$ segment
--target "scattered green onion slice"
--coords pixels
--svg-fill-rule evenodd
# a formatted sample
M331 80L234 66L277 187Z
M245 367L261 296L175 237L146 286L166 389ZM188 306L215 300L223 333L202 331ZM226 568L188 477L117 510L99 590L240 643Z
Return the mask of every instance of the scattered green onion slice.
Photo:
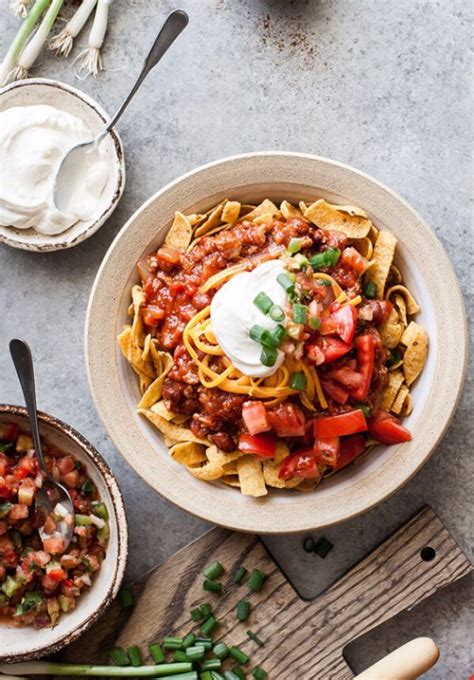
M310 258L310 263L314 270L318 270L333 267L336 265L339 259L341 252L338 248L334 248L330 247L325 251L317 254Z
M317 281L319 285L326 287L330 287L332 285L330 281L325 279L320 279Z
M246 567L241 566L236 572L233 579L235 584L241 584L244 578L248 575L248 571L244 568Z
M203 635L207 636L211 634L216 627L218 626L218 622L216 618L212 615L211 614L201 626L200 629L203 634Z
M296 373L292 373L289 380L289 386L293 389L300 391L304 391L307 386L307 380L306 375L302 372L298 372Z
M366 298L372 299L376 297L376 286L374 282L372 281L367 281L364 286L364 294Z
M218 670L220 669L222 665L222 661L219 659L209 659L204 661L200 663L201 670L205 671L208 670Z
M281 272L277 277L277 281L282 287L286 292L293 290L294 286L294 282L287 273Z
M304 551L308 553L312 553L313 552L315 543L312 537L306 537L303 542L303 547Z
M217 593L221 593L223 589L223 587L222 583L208 579L205 579L203 583L203 588L205 591Z
M369 418L371 414L371 410L369 404L359 403L357 405L356 403L356 408L360 409L363 413L366 418Z
M283 309L280 305L273 304L271 308L270 307L269 315L271 319L277 322L283 321L285 318L285 313Z
M204 616L200 607L198 607L191 610L191 618L194 622L198 622L204 618Z
M134 605L135 601L133 593L130 588L125 587L120 590L118 594L121 606L126 609Z
M259 592L262 586L265 579L265 574L261 571L257 569L253 569L248 581L248 586L251 591L255 592Z
M229 650L230 654L238 663L243 664L247 663L250 657L237 646L232 646Z
M266 315L270 310L273 305L273 302L269 296L264 292L262 291L257 294L252 303L261 311Z
M121 647L115 647L109 651L109 656L114 664L117 666L129 666L131 662L129 657L126 651Z
M203 573L206 579L214 580L220 576L224 571L224 567L218 561L214 561L203 570Z
M229 649L225 642L220 641L222 642L217 643L213 648L213 652L214 654L217 658L222 660L228 657L229 653Z
M250 602L245 600L240 600L237 605L236 612L237 619L241 621L245 621L248 619L250 612Z
M294 237L290 239L287 250L292 254L294 254L300 251L302 242L300 238L296 238Z
M392 350L388 359L386 362L386 366L389 367L393 366L398 363L401 359L402 358L400 353L396 350Z
M326 557L333 547L333 544L329 540L322 536L316 543L313 549L315 553L319 556L324 559Z
M225 680L241 680L239 676L233 671L235 670L229 670L224 672L224 676Z
M182 638L176 637L165 637L163 640L162 647L165 649L175 650L182 649L183 642Z
M196 646L191 646L186 649L185 654L188 660L193 661L197 661L203 659L206 653L206 648L202 645L194 645Z
M207 650L211 650L213 645L212 640L210 637L197 637L195 642L195 646L201 646L205 648Z
M267 676L267 672L257 665L253 670L252 673L253 677L257 680L264 680Z
M307 306L298 303L294 303L292 307L292 318L295 323L301 324L305 324L306 322L308 310Z
M164 662L165 658L165 656L162 650L160 645L157 643L153 643L149 645L149 651L151 656L153 660L156 664L160 664Z
M269 367L273 367L275 365L278 355L277 350L269 347L263 347L262 352L260 358L261 363L265 366Z
M239 667L235 667L231 669L235 675L239 680L246 680L246 676L243 670Z
M141 666L143 664L141 652L138 646L132 646L127 649L129 660L130 658L131 665L135 667Z
M173 660L176 662L185 662L189 660L184 650L176 650L173 655Z
M255 642L258 646L262 647L264 646L264 642L259 638L258 637L251 629L247 630L247 634L250 639Z
M321 318L317 317L310 316L308 319L308 323L309 327L313 330L317 330L320 328L321 324Z
M196 636L192 633L189 633L183 640L183 649L187 650L186 649L194 645L196 640Z
M211 615L212 611L212 606L210 603L206 602L202 604L200 608L203 618L206 618Z
M249 333L249 337L256 342L262 344L262 336L269 330L267 329L266 329L260 325L256 324L254 324L250 329Z

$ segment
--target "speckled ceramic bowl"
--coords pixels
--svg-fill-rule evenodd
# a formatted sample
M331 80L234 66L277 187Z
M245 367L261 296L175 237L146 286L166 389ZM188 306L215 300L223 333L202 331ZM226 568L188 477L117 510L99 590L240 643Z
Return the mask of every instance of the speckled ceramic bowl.
M182 508L208 521L235 529L260 533L286 533L316 529L349 519L381 502L407 482L428 459L444 433L457 405L464 379L467 347L466 321L462 297L453 269L441 244L425 222L407 202L378 181L348 166L323 158L299 153L265 152L232 157L209 164L184 175L156 193L134 214L116 237L103 261L92 290L86 324L86 348L89 380L97 408L110 435L129 463L153 488ZM278 202L285 198L290 201L325 199L332 203L357 205L366 210L377 228L390 230L398 239L396 262L421 308L418 319L429 335L428 361L412 390L414 410L403 422L413 434L413 441L395 446L377 446L359 461L327 479L312 493L273 491L263 498L256 499L243 496L236 489L198 480L172 460L158 430L135 412L140 397L136 375L121 353L116 337L130 320L127 315L131 286L139 280L135 265L144 255L156 249L163 240L176 210L186 213L203 212L226 197L254 204L266 197Z
M87 221L79 221L61 234L53 235L38 234L34 229L20 229L0 225L0 242L16 248L40 252L47 252L74 247L91 236L105 223L117 206L125 188L125 167L123 145L115 128L103 141L102 146L110 166L110 175L104 191L107 199L107 206L97 218ZM83 120L95 134L100 132L109 118L105 111L92 99L72 86L49 79L38 78L14 82L0 90L0 112L15 106L50 105L74 115Z
M80 597L76 607L72 612L61 616L57 627L35 630L31 627L14 627L0 622L0 662L22 661L54 653L77 638L93 623L101 616L107 607L117 595L123 577L127 559L127 521L122 496L117 482L109 467L97 450L81 435L74 429L50 415L39 413L41 435L50 443L71 454L87 466L88 472L107 507L110 518L110 537L106 555L101 570L96 574L91 588ZM0 405L0 423L17 422L23 431L28 432L29 426L25 408L18 406Z

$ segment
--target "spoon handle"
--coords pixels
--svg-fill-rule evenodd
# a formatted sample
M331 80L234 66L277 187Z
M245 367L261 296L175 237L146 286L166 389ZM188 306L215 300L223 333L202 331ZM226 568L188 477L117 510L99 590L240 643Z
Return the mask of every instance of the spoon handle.
M9 345L11 354L18 376L22 390L28 414L36 455L39 461L41 469L49 476L44 460L42 450L37 415L35 383L32 355L29 345L23 340L15 338L11 340Z
M100 134L99 139L103 138L115 125L150 71L155 67L172 44L188 24L189 19L187 14L181 10L174 10L167 18L154 42L152 47L148 55L145 60L142 70L129 94L118 110L115 114L103 133Z

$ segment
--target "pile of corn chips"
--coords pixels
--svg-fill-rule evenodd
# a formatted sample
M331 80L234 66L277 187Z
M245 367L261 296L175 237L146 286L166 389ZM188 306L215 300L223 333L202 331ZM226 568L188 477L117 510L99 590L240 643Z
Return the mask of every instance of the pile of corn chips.
M408 415L412 409L410 387L422 370L428 353L428 337L423 328L410 318L420 310L409 290L403 285L400 270L393 264L397 240L390 232L377 230L365 212L357 207L332 205L321 198L309 205L301 201L297 207L284 200L279 207L266 198L259 206L249 205L226 199L204 214L188 214L177 212L164 243L182 251L190 250L204 235L208 236L229 228L244 217L255 224L301 216L323 229L339 231L346 235L350 242L370 263L365 280L374 282L377 299L389 299L394 306L388 318L379 328L384 345L398 358L391 367L387 386L383 395L382 408L397 415ZM321 464L319 479L294 478L287 481L281 480L278 475L282 462L289 452L285 442L279 441L275 458L265 460L237 451L225 454L207 440L196 437L187 425L189 417L169 411L161 397L163 383L173 363L172 355L158 347L157 340L146 334L139 310L146 303L142 287L134 285L131 292L132 302L128 310L133 322L124 328L118 339L123 354L138 376L141 396L137 412L149 419L163 435L173 460L185 466L194 477L206 481L218 481L239 489L243 494L256 497L268 494L268 487L312 491L330 469ZM368 451L374 443L368 442Z

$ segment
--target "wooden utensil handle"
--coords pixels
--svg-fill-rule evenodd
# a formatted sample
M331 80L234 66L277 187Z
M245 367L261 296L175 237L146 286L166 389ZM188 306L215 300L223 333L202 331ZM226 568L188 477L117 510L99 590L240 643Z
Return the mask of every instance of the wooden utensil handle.
M357 676L354 680L394 680L415 680L421 675L429 670L437 661L439 657L439 650L433 640L429 638L417 638L400 647Z

